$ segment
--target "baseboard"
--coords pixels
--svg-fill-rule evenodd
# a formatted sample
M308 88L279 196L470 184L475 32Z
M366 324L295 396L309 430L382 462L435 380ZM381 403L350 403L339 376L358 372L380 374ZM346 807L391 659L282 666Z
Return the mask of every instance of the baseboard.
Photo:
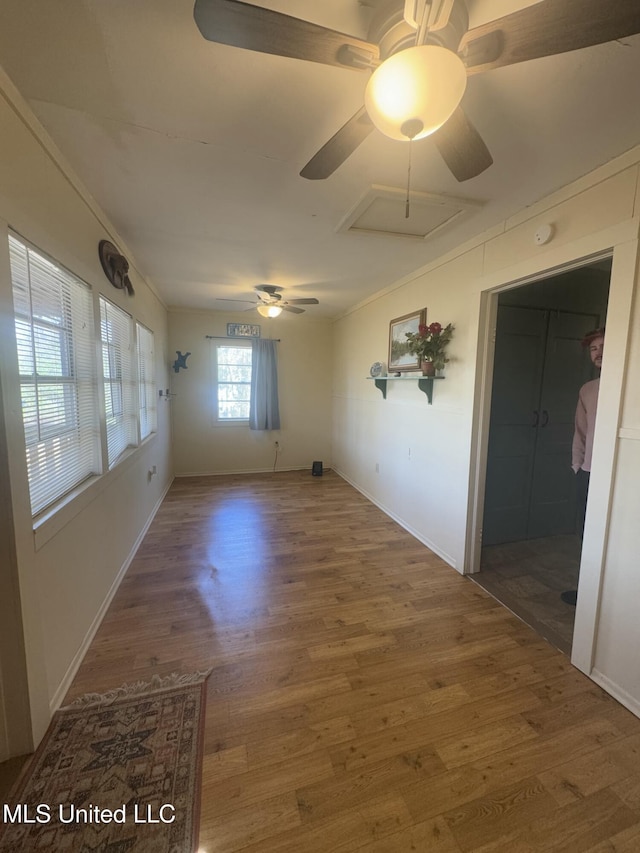
M457 566L456 560L440 548L434 543L413 528L388 508L347 476L338 468L334 466L333 470L354 488L415 538L457 571L460 571Z
M597 670L593 669L590 675L591 679L636 716L640 718L640 701L628 693L618 685L605 676Z
M283 468L278 468L274 471L273 467L266 468L244 469L237 469L223 470L180 473L176 473L175 478L177 479L191 477L205 477L214 476L237 475L247 474L247 475L263 473L282 473L290 471L307 470L311 473L311 463L308 465ZM325 472L331 470L329 467L323 467Z
M171 485L171 480L154 507L147 521L135 541L125 561L118 572L102 604L85 636L81 645L69 666L65 675L48 705L52 715L60 706L101 623L111 602L117 591L121 582L165 497Z

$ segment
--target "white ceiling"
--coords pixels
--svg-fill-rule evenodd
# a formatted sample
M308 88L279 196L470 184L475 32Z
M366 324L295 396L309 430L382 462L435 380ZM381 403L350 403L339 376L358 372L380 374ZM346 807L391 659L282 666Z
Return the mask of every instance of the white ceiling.
M470 77L463 105L493 155L495 165L478 177L459 185L428 138L413 145L412 186L416 192L448 194L483 203L471 214L425 241L390 236L337 232L341 222L373 185L401 188L406 185L408 147L374 132L326 182L300 179L299 170L362 104L366 74L205 42L193 22L193 0L1 0L0 63L136 256L137 267L170 306L230 311L247 305L218 299L253 299L252 287L260 282L285 286L287 297L317 296L322 304L308 308L308 316L334 316L450 249L640 142L638 87L640 76L640 36ZM365 38L369 9L352 0L260 0L260 5ZM526 0L468 0L471 27L529 4Z

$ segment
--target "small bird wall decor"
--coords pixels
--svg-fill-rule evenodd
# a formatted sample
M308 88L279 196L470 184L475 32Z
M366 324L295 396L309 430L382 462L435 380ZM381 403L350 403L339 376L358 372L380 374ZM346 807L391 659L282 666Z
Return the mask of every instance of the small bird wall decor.
M177 374L181 368L188 369L188 365L186 363L186 359L191 355L190 351L183 354L181 351L176 351L177 358L173 364L173 369Z

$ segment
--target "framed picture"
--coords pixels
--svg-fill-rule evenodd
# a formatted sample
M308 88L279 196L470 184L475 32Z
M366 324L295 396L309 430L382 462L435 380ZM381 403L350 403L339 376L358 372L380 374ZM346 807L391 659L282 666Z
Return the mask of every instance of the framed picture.
M409 352L406 333L418 333L419 325L426 323L426 308L419 311L411 313L395 319L390 322L388 372L409 371L416 371L420 369L420 359Z

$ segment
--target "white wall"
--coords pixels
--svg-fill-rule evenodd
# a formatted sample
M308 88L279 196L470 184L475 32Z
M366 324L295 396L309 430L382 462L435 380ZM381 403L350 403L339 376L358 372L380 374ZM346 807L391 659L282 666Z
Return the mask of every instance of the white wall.
M387 293L336 323L337 364L347 366L334 372L334 465L339 471L455 567L462 568L464 553L465 496L468 485L469 449L475 370L474 359L479 297L472 284L482 259L482 250L474 249L431 272L428 278L421 276ZM446 369L446 379L434 381L433 406L414 382L388 382L386 401L367 376L372 361L387 362L389 320L427 306L427 322L455 323L454 339L450 347L452 360Z
M170 389L176 395L166 406L171 408L173 426L175 471L177 475L272 471L275 459L274 442L278 440L281 448L276 470L310 468L314 460L321 460L327 468L331 466L331 373L333 326L331 322L304 315L283 314L273 319L262 318L256 312L235 314L171 310L169 317L171 361L175 359L175 351L191 352L186 369L170 373ZM248 426L216 425L213 418L214 409L212 348L216 343L205 336L226 336L227 322L260 324L262 337L280 338L277 348L281 430L268 432L251 431Z
M134 298L114 289L105 278L98 259L98 242L110 238L133 260L109 222L85 192L7 78L0 72L0 299L0 375L5 415L6 445L3 449L9 462L18 577L6 578L7 566L3 566L3 580L16 580L19 590L14 606L21 607L33 738L36 744L46 729L52 711L60 703L110 595L134 551L140 537L172 479L169 411L159 406L158 432L124 461L84 491L78 498L35 530L30 511L17 366L7 236L10 227L90 284L96 294L103 293L154 331L158 385L163 388L168 380L167 316L165 308L134 268L129 271L136 291ZM149 479L148 469L155 464L159 475Z
M400 282L348 313L336 323L334 383L334 467L352 483L461 572L471 566L472 509L479 485L474 480L476 450L482 445L480 394L490 385L490 351L483 361L485 326L480 324L488 293L569 265L577 260L612 250L614 259L609 307L607 342L585 546L583 551L573 661L640 715L640 679L636 651L640 644L640 623L633 609L640 593L640 575L638 571L640 499L640 306L638 298L630 321L631 299L637 291L638 217L638 149L618 159ZM387 361L388 321L426 306L429 320L456 325L444 381L436 381L431 407L413 382L389 382L386 401L367 376L372 361ZM555 224L555 238L542 248L533 241L538 226L546 221Z

